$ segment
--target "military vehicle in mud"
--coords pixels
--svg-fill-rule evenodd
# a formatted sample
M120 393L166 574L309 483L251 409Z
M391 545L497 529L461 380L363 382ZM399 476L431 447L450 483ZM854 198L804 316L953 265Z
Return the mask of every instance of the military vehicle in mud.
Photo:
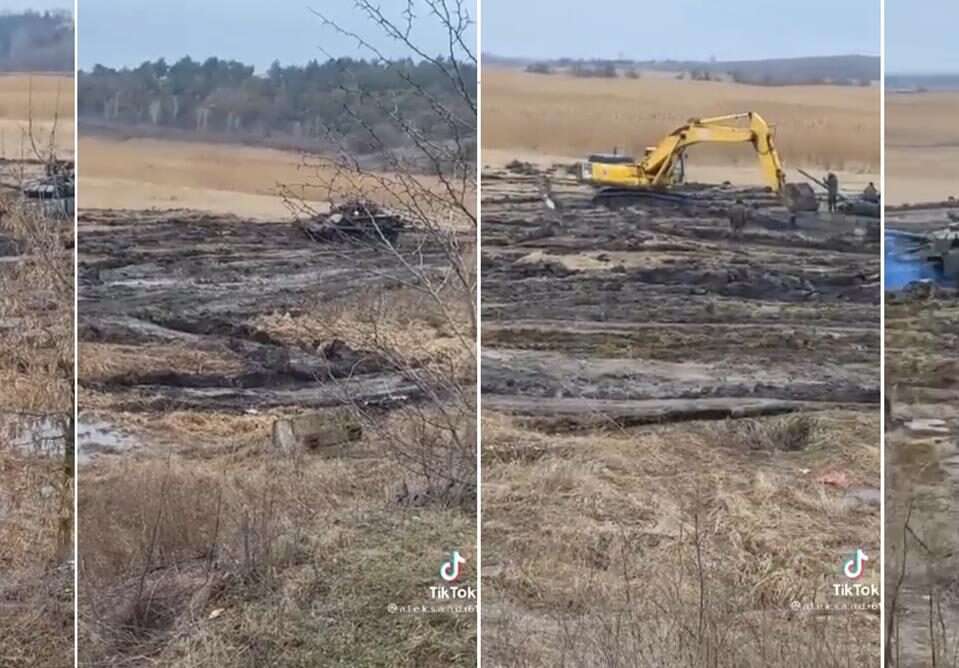
M22 189L22 195L30 207L38 209L45 217L60 218L70 218L74 215L75 203L75 180L74 163L69 161L56 161L46 164L45 175L41 178L25 183Z
M397 243L400 232L406 225L401 216L368 200L350 200L332 208L329 213L315 217L305 224L305 231L312 240L323 243L349 242L386 243L392 246Z
M953 223L947 227L930 232L924 237L914 239L917 245L913 252L914 256L936 268L945 276L951 278L959 278L959 223Z
M25 210L34 212L46 218L71 219L75 209L75 174L73 161L58 160L43 162L36 160L23 161L10 161L18 175L16 180L0 183L0 187L11 194L13 200L17 200Z
M838 193L838 210L843 214L879 220L881 216L882 206L881 194L870 184L870 188L873 188L872 194L868 196L865 192L851 198L842 192ZM818 179L807 171L802 169L797 169L798 172L828 192L828 186L825 181ZM808 184L804 184L808 188L811 193L812 191Z

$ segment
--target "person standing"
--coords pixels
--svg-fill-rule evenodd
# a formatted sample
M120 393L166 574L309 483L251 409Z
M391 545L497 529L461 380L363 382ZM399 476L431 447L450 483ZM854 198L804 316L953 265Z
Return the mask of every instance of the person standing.
M830 213L834 213L836 210L838 201L839 183L838 178L833 172L829 172L826 178L826 182L828 202L828 209Z
M742 231L745 227L748 219L748 212L741 198L737 198L735 203L728 211L728 216L733 236L737 237L741 235Z

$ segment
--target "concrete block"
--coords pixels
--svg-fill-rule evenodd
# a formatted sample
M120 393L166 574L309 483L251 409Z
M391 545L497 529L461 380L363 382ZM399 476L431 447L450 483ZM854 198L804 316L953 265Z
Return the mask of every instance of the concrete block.
M340 413L334 414L311 413L291 418L280 418L274 421L272 433L274 447L288 453L306 452L328 456L338 456L344 452L349 443L359 440L362 435L362 426L353 416Z

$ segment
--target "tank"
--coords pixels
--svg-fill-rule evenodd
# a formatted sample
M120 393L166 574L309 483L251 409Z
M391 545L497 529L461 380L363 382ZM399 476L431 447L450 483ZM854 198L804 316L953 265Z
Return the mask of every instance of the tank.
M327 243L363 241L369 243L379 243L388 242L391 246L397 243L401 229L405 228L405 223L399 215L372 202L365 200L351 200L335 207L327 214L317 216L306 224L305 229L308 236L315 241Z
M44 177L26 182L21 189L21 194L28 208L38 210L43 217L55 218L72 218L75 210L75 187L74 166L72 162L62 161L56 161L46 165Z

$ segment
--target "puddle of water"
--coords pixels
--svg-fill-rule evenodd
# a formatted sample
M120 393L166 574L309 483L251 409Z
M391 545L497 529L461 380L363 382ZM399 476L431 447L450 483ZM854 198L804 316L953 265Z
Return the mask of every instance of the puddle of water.
M119 454L139 446L141 442L130 433L118 427L111 422L94 416L81 413L78 420L77 441L77 459L79 466L89 462L93 459L104 454Z
M904 288L910 283L917 281L929 280L941 285L950 285L954 284L944 276L940 268L912 257L910 251L916 247L917 242L910 238L887 230L885 237L884 285L886 290L899 290Z
M18 413L0 413L0 438L3 446L13 448L25 453L43 456L63 456L65 444L65 422L59 418L26 415Z
M14 448L24 453L42 456L62 457L65 445L65 421L55 417L36 417L14 413L0 413L0 447ZM81 414L77 424L77 459L81 464L98 455L110 453L120 453L140 445L139 439L110 422L93 416Z

